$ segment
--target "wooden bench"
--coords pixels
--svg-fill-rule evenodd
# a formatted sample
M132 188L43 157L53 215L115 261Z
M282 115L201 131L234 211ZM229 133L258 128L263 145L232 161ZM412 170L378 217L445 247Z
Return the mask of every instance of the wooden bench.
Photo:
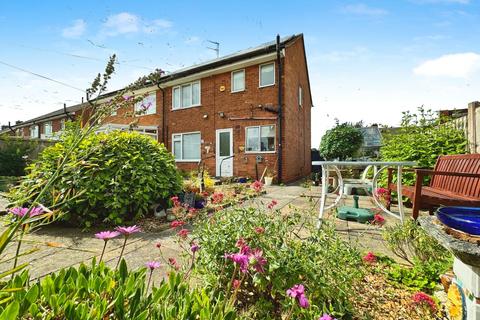
M432 215L435 208L442 206L463 206L480 207L480 154L468 154L464 155L453 155L441 156L438 158L434 169L405 169L404 171L413 171L416 175L415 186L403 186L402 190L403 196L410 198L413 203L413 218L417 219L420 210L428 210ZM398 190L396 184L392 182L394 168L388 168L388 186L389 192ZM423 186L423 181L426 176L431 176L431 178L429 186Z

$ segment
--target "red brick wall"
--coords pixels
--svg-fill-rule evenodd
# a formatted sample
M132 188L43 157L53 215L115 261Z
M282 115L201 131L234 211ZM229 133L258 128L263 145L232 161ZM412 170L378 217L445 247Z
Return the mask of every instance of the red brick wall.
M312 103L309 90L307 68L305 61L303 37L297 39L292 43L288 44L285 50L284 77L284 144L283 173L285 181L292 181L309 175L311 171L311 109ZM303 90L303 106L300 107L298 101L298 90L299 84Z

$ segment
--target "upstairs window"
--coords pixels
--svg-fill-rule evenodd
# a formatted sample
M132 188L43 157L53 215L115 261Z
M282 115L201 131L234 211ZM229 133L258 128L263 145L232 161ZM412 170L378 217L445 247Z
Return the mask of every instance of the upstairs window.
M157 94L153 93L143 98L142 101L135 103L135 115L139 116L155 114L156 112L156 95Z
M38 138L39 136L39 129L38 125L34 125L30 127L30 137L33 138Z
M232 72L231 87L231 92L235 92L244 91L245 89L245 70L238 70Z
M199 106L201 101L200 96L200 81L196 81L190 83L179 86L173 87L172 92L172 109L174 110L192 107Z
M172 150L176 161L197 162L201 160L201 136L199 132L192 133L187 133L173 134L172 144Z
M246 128L246 152L275 152L275 140L276 134L275 129L275 125L269 125L265 126L254 126Z
M259 76L259 86L262 87L270 86L275 84L275 72L274 63L270 63L266 64L260 65Z
M53 132L52 127L52 122L45 122L43 126L44 131L44 135L47 137L53 136L52 135Z

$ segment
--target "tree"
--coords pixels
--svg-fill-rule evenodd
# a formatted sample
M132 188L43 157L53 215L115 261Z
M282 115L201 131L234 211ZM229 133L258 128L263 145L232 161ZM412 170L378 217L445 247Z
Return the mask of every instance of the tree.
M331 160L335 159L344 160L355 155L362 145L363 141L363 136L358 126L346 122L341 124L337 120L336 126L326 132L322 138L319 150L321 155L326 159Z

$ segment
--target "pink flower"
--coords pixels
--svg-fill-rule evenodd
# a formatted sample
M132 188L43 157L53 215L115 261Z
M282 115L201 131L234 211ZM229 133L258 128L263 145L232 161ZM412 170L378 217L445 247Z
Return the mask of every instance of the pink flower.
M267 208L271 210L272 209L279 203L275 200L272 200L267 206Z
M29 209L29 208L20 207L17 207L10 209L10 212L20 218L26 215ZM43 209L40 207L33 207L29 214L29 217L33 217L39 215L43 213Z
M170 225L173 228L180 227L186 224L185 223L184 221L174 220L176 221L172 221Z
M132 97L133 96L127 96L129 95L123 97L125 101L129 101Z
M198 209L194 208L189 208L188 210L191 215L196 215L194 214L198 213Z
M237 248L241 248L245 246L246 245L246 241L242 238L241 238L239 239L238 239L235 245Z
M191 247L191 251L194 253L198 251L200 248L201 247L197 244L193 244Z
M140 232L141 232L141 228L135 225L133 226L126 227L124 226L120 227L116 227L115 230L127 237L135 233Z
M175 258L168 258L168 261L171 267L172 267L176 270L179 270L180 267L177 262Z
M377 213L377 214L374 215L373 225L374 224L376 224L380 226L384 224L385 222L385 218L381 215Z
M327 314L323 314L318 320L336 320L338 319L334 318L331 316Z
M211 198L212 202L212 203L217 204L219 204L223 202L224 198L224 194L219 192L217 194L217 192L213 194Z
M156 243L155 247L156 246L159 250L161 248L161 244L160 242Z
M177 234L180 238L185 239L186 239L189 233L189 230L185 229L181 229Z
M263 185L260 181L256 180L256 181L252 183L250 187L257 192L261 192L263 187Z
M375 263L377 261L377 257L371 252L369 252L362 258L364 262L371 263Z
M181 205L180 200L179 202L179 197L177 196L173 196L172 198L171 196L171 201L172 201L174 206L177 207Z
M101 231L103 232L96 233L95 236L97 239L101 239L102 240L107 241L116 237L120 235L120 233L116 231Z
M232 254L227 254L224 256L228 259L232 261L240 267L240 271L244 273L245 273L248 271L249 259L248 255L240 253L234 253Z
M155 261L151 261L146 263L147 268L149 268L152 272L155 269L159 268L161 264L160 263L160 262Z
M299 285L295 285L291 288L286 291L287 295L297 300L301 308L308 308L309 306L309 302L305 294L305 290L303 285L301 284L297 284Z
M255 229L254 229L257 234L263 234L265 231L266 230L262 227L255 227Z
M267 261L263 256L263 251L257 248L252 251L249 257L249 262L252 266L257 272L262 273L264 272L264 265L266 265Z
M304 294L305 290L304 291L304 287L302 284L299 284L295 285L291 288L286 291L287 295L293 298L295 298L299 297L299 296Z
M240 280L236 279L235 278L232 282L232 285L234 289L237 289L240 285Z
M416 292L412 297L413 303L419 305L427 305L433 314L434 313L436 312L437 308L436 304L432 297L428 295L423 292Z

